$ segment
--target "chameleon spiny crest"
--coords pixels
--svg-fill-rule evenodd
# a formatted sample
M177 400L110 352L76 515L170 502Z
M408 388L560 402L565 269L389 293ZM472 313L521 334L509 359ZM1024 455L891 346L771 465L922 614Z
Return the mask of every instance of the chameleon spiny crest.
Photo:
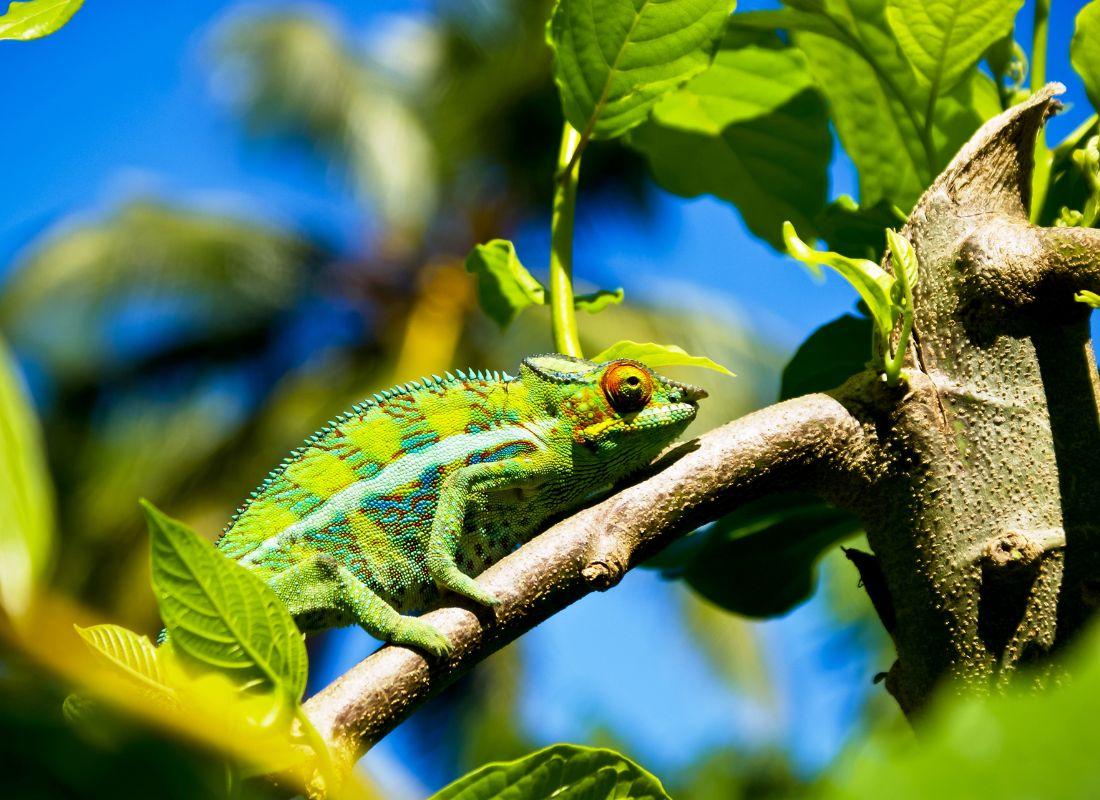
M437 630L408 613L424 609L445 589L490 606L498 601L471 578L533 536L550 516L576 509L590 496L645 466L694 419L703 390L661 377L639 362L622 359L599 364L558 354L525 358L518 375L458 371L385 390L336 418L283 460L235 514L216 546L269 583L306 632L355 623L380 640L419 647L439 657L449 652L449 643Z

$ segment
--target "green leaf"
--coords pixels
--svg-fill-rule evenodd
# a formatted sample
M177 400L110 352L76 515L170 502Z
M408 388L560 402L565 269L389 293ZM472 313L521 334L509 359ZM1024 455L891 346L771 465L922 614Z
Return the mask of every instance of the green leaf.
M220 553L210 544L181 523L163 514L148 502L142 500L152 541L152 582L158 605L176 654L192 663L227 673L239 688L279 693L296 703L303 695L307 675L307 657L303 639L286 607L260 577Z
M858 521L848 513L834 509L807 495L780 494L746 504L709 527L677 542L656 565L670 578L681 578L694 590L711 602L729 611L756 618L770 617L785 613L811 596L814 587L816 562L827 549L859 532Z
M512 242L506 240L496 239L486 244L474 246L465 261L467 271L477 276L479 302L485 313L503 330L528 306L545 304L546 292L542 286L519 261Z
M931 104L941 92L950 91L978 61L989 47L1011 31L1014 18L1024 0L887 0L886 17L904 55L916 73L930 88Z
M621 340L590 359L596 362L604 362L617 359L632 359L643 363L652 368L667 366L689 366L709 369L732 377L736 375L723 366L705 357L688 355L681 347L673 345L663 345L652 343L640 343L627 340Z
M731 25L764 31L810 31L830 36L841 36L834 24L820 14L807 13L791 7L779 8L781 9L757 10L737 13L731 21Z
M548 28L548 41L554 52L553 75L561 95L565 119L586 138L615 138L643 121L659 97L707 68L726 20L733 9L734 0L557 0Z
M514 761L489 764L466 775L432 796L429 800L541 800L552 797L561 800L670 800L658 779L632 761L611 750L591 748L568 744L555 744Z
M650 120L630 134L630 144L645 155L655 179L666 189L682 196L713 195L737 206L751 232L779 247L781 222L790 218L805 230L825 207L832 145L827 113L800 51L783 45L776 36L730 26L712 66L679 89L664 96L656 106Z
M784 400L810 393L834 389L853 375L864 370L870 358L873 328L872 321L866 317L846 314L816 329L801 345L783 370L779 400Z
M1083 290L1078 292L1074 295L1074 299L1078 302L1088 305L1093 308L1100 308L1100 294L1095 293L1087 290Z
M148 638L121 626L110 624L101 624L84 628L74 626L80 636L90 648L124 673L147 688L160 692L171 691L166 671L158 658L161 654Z
M1071 41L1070 50L1071 63L1082 79L1087 93L1094 109L1100 109L1100 0L1092 0L1081 9L1076 18L1075 32Z
M624 292L622 288L614 290L600 290L596 292L582 295L575 295L574 300L574 305L577 310L582 310L590 314L594 314L604 310L607 306L621 304L624 298Z
M0 339L0 604L14 617L26 612L35 588L48 569L53 549L54 531L53 495L46 463L40 427L6 345Z
M884 725L840 760L833 778L822 785L821 800L877 800L887 795L893 800L923 800L930 798L1092 798L1100 796L1100 771L1082 766L1091 763L1100 742L1094 723L1100 713L1100 639L1094 626L1059 662L1059 671L1068 678L1041 683L1039 673L1032 681L1020 680L1002 691L984 693L940 692L931 708L921 710L920 736L896 724Z
M5 15L0 16L0 39L31 40L50 35L65 25L81 7L85 0L30 0L26 2L11 2Z
M894 278L876 263L865 259L853 259L831 251L819 251L810 247L798 237L790 222L783 224L784 239L789 254L801 262L815 275L820 275L820 266L828 266L841 274L857 291L868 307L884 341L888 339L896 319L891 293L894 285Z
M830 249L852 258L864 258L878 263L884 252L883 230L906 221L896 208L886 200L880 200L872 206L859 205L849 195L842 195L826 207L816 221L816 228L820 237L826 241Z
M1053 149L1050 182L1037 223L1044 226L1053 225L1058 219L1063 208L1079 210L1084 208L1093 192L1085 172L1075 160L1074 153L1086 146L1089 138L1098 132L1095 116L1074 131Z
M859 173L861 203L872 205L884 198L908 212L923 190L999 102L992 81L972 67L965 78L935 101L930 126L925 118L929 103L930 87L915 79L885 19L885 0L824 0L802 5L800 12L814 16L818 25L829 24L830 34L803 25L793 31L793 41L807 56L810 69L829 104L838 135Z
M906 292L910 292L916 286L919 279L919 263L912 245L906 237L890 228L886 228L885 234L890 252L893 271L898 283Z

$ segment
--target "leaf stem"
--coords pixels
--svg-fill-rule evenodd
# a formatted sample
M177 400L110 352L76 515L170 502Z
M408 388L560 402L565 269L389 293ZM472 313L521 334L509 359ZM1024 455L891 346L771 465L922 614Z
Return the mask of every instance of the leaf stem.
M566 121L563 129L558 161L558 171L555 180L551 225L550 285L551 325L555 347L559 353L582 358L575 313L572 274L573 250L573 236L577 183L580 166L581 135Z
M893 386L897 384L908 346L908 342L912 332L914 314L910 303L902 312L902 325L896 351L885 361L884 370L887 384ZM889 340L886 345L889 347Z
M1030 57L1030 87L1033 94L1045 86L1049 22L1051 0L1036 0L1034 13L1032 47ZM1033 223L1037 222L1045 202L1050 180L1052 161L1052 154L1046 142L1045 130L1040 127L1035 145L1030 216Z
M1030 86L1032 94L1042 88L1046 81L1046 70L1049 17L1051 5L1051 0L1036 0L1033 25L1032 50L1030 58Z

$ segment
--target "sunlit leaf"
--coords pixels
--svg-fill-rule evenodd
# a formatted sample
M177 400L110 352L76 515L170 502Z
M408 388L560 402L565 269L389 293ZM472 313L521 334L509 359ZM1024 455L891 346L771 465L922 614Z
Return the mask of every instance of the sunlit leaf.
M1078 150L1086 146L1088 139L1097 134L1097 124L1093 118L1072 132L1052 150L1050 181L1044 200L1043 208L1037 220L1038 224L1048 226L1055 224L1063 208L1080 210L1084 208L1093 191L1085 172L1075 160L1074 155Z
M546 291L519 260L512 242L506 240L496 239L487 243L475 246L466 258L466 270L477 277L479 302L484 312L503 330L528 306L545 304L546 300Z
M810 31L842 39L845 31L821 14L810 13L793 7L739 12L734 19L734 24L742 28L748 28L764 31Z
M611 305L620 305L625 297L622 287L614 290L602 290L592 293L574 296L574 305L576 309L592 314L598 313Z
M1022 680L1007 690L985 693L941 692L932 708L922 709L919 737L898 726L885 726L852 749L832 771L818 795L825 800L879 800L887 787L891 800L922 800L926 798L1090 798L1100 796L1100 772L1086 767L1100 743L1094 722L1100 712L1100 644L1095 629L1084 636L1059 666L1064 678L1043 682L1043 690L1037 691L1033 680Z
M85 0L29 0L25 2L11 2L6 13L0 17L0 39L30 40L48 36L63 27L82 6Z
M912 245L906 237L891 228L887 228L885 233L891 257L893 273L898 278L898 284L911 291L917 284L919 280L919 263Z
M596 362L602 362L618 359L633 359L654 368L666 366L693 366L711 370L733 377L733 373L723 366L705 357L690 355L678 346L635 342L628 340L623 340L612 345L590 359Z
M152 577L154 592L171 641L177 655L203 667L231 673L237 686L261 692L273 692L297 702L304 692L307 673L307 658L303 639L286 607L260 577L228 558L181 523L163 514L147 502L143 502L152 542Z
M907 212L922 191L986 117L1001 107L993 81L973 68L949 91L941 92L928 119L930 87L916 79L885 19L886 0L824 0L800 5L798 17L812 16L815 24L793 28L792 40L806 55L821 92L826 96L839 137L858 170L861 202L871 205L884 198Z
M37 583L41 580L49 566L53 547L54 519L52 488L47 469L39 424L12 359L4 343L0 339L0 604L13 616L18 617L26 611Z
M989 46L1005 36L1012 28L1012 22L1024 0L887 0L886 17L902 51L919 78L929 85L933 104L940 92L948 91L977 63Z
M1083 303L1093 308L1100 308L1100 294L1095 293L1087 290L1083 290L1078 292L1074 295L1074 299L1078 302Z
M1075 30L1070 47L1071 63L1083 80L1087 93L1095 109L1100 107L1100 0L1092 0L1077 13Z
M712 194L737 206L750 230L776 246L781 246L780 227L789 218L802 228L810 228L825 204L832 145L827 113L800 51L783 45L775 35L730 27L710 69L659 100L649 120L630 134L630 144L645 154L655 178L665 189L684 196Z
M432 796L429 800L543 800L551 797L560 800L669 800L659 780L635 763L613 751L566 744L556 744L511 762L489 764L461 778Z
M125 673L149 688L164 691L169 690L167 670L158 658L161 654L150 640L145 636L118 625L108 624L101 624L83 628L75 626L78 633L93 651L102 656Z
M557 0L548 30L548 40L554 51L554 78L559 88L566 120L578 131L593 138L613 138L642 122L659 97L705 69L709 64L726 19L733 10L734 0L666 0L660 3L649 0Z
M785 223L783 231L788 253L801 262L813 273L819 275L821 266L830 267L839 273L855 288L869 308L883 339L888 339L895 321L895 309L890 295L895 279L876 263L865 259L853 259L831 251L821 251L813 249L799 238L790 223Z

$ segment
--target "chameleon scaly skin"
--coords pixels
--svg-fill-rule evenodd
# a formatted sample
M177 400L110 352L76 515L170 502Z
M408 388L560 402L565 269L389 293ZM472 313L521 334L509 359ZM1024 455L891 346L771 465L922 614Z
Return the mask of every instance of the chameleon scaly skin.
M266 580L307 632L356 622L377 638L445 656L450 644L437 630L406 612L422 610L447 589L489 606L497 600L471 578L536 534L549 517L578 508L587 498L645 466L694 419L702 390L663 378L638 361L620 360L599 364L559 354L525 358L518 375L472 373L435 377L385 391L333 421L282 462L236 514L216 546Z

